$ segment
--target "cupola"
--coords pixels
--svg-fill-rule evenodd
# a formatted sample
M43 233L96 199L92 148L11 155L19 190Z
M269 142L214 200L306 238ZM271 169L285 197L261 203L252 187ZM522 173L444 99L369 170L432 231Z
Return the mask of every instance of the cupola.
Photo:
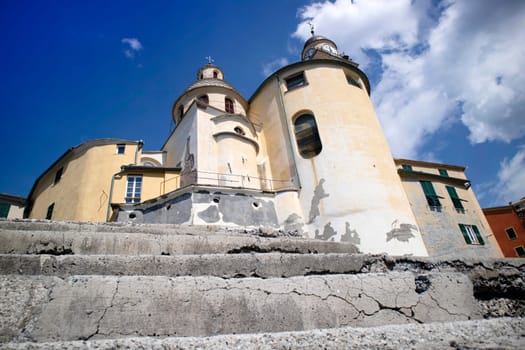
M209 63L200 68L197 73L197 80L210 79L217 79L222 80L224 79L224 75L222 70L217 66L213 64Z

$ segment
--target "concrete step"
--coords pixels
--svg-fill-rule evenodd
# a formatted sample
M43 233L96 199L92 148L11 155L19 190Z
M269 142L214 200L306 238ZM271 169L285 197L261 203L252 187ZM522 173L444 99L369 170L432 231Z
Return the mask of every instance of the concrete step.
M511 350L525 348L525 318L500 318L498 319L461 321L442 323L392 325L364 328L349 327L304 331L231 335L223 335L208 337L135 337L99 340L32 343L27 342L17 343L12 342L3 344L2 348L7 350L68 349L96 349L100 350L121 348L132 349L174 349L185 350L208 349L220 350L239 349L277 350L304 349L344 349L367 350L402 349L425 350L458 349L488 349Z
M88 340L93 339L113 339L134 336L206 336L222 334L293 331L351 326L370 327L379 325L454 321L482 318L473 295L473 287L469 277L460 273L428 273L423 286L410 271L373 274L310 276L265 279L257 278L226 279L214 277L117 276L72 276L64 278L45 276L9 275L0 276L0 323L2 327L1 342Z
M95 231L40 231L0 229L0 254L39 254L62 255L74 254L142 255L216 254L227 253L231 254L249 252L328 253L357 253L358 249L351 243L331 242L295 237L262 237L251 234L229 233L207 233L199 235L176 233L142 233Z

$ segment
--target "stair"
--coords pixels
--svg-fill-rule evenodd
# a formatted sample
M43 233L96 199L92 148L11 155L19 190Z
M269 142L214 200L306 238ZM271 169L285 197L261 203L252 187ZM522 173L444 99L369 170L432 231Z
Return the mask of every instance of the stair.
M355 245L306 239L267 229L236 230L224 227L194 227L167 225L98 224L19 220L1 220L0 226L0 348L25 348L139 347L182 348L260 348L316 347L325 344L345 348L344 339L355 348L364 344L381 348L386 339L402 348L426 338L428 347L442 348L451 344L474 344L513 348L525 344L525 261L521 259L497 259L478 261L461 259L444 261L438 259L359 254ZM430 329L443 336L420 336ZM474 329L484 329L485 338L476 337ZM380 334L382 338L374 340L369 334ZM394 340L401 332L403 340Z

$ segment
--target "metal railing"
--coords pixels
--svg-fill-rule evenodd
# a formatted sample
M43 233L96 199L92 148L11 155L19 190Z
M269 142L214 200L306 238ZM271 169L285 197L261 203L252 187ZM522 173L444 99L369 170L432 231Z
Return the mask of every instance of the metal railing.
M253 190L272 191L277 191L282 189L293 188L297 186L292 179L286 180L258 177L247 175L220 173L204 171L193 171L191 172L175 176L161 182L160 187L161 195L166 193L166 183L173 181L177 181L176 185L171 187L175 189L191 185L202 185L233 188L241 188Z

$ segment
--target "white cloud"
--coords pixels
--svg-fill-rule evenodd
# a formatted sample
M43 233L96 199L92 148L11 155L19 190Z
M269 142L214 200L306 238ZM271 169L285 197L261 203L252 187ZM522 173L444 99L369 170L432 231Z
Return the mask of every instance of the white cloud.
M490 183L482 184L480 187L480 198L488 198L488 202L493 206L505 205L511 201L516 201L525 196L525 145L522 145L514 156L510 159L506 158L501 162L496 181Z
M308 22L314 23L316 34L327 36L338 44L340 51L344 51L366 69L371 63L366 50L374 50L381 57L382 75L372 94L375 106L394 154L399 157L416 157L421 151L426 139L445 125L460 121L468 128L470 142L477 143L493 140L509 142L525 135L525 74L521 69L525 61L525 30L521 29L525 20L525 1L511 0L496 2L486 0L480 1L442 1L436 8L431 1L389 0L350 1L339 0L314 3L303 8L300 12L302 21L293 36L305 39L310 36ZM458 106L463 109L458 116Z
M266 78L268 76L280 68L284 66L288 65L289 62L287 58L281 57L263 65L263 74Z
M136 52L140 51L144 48L140 42L137 38L124 38L120 41L124 44L126 44L130 47L124 50L124 53L127 58L132 58L134 57Z

